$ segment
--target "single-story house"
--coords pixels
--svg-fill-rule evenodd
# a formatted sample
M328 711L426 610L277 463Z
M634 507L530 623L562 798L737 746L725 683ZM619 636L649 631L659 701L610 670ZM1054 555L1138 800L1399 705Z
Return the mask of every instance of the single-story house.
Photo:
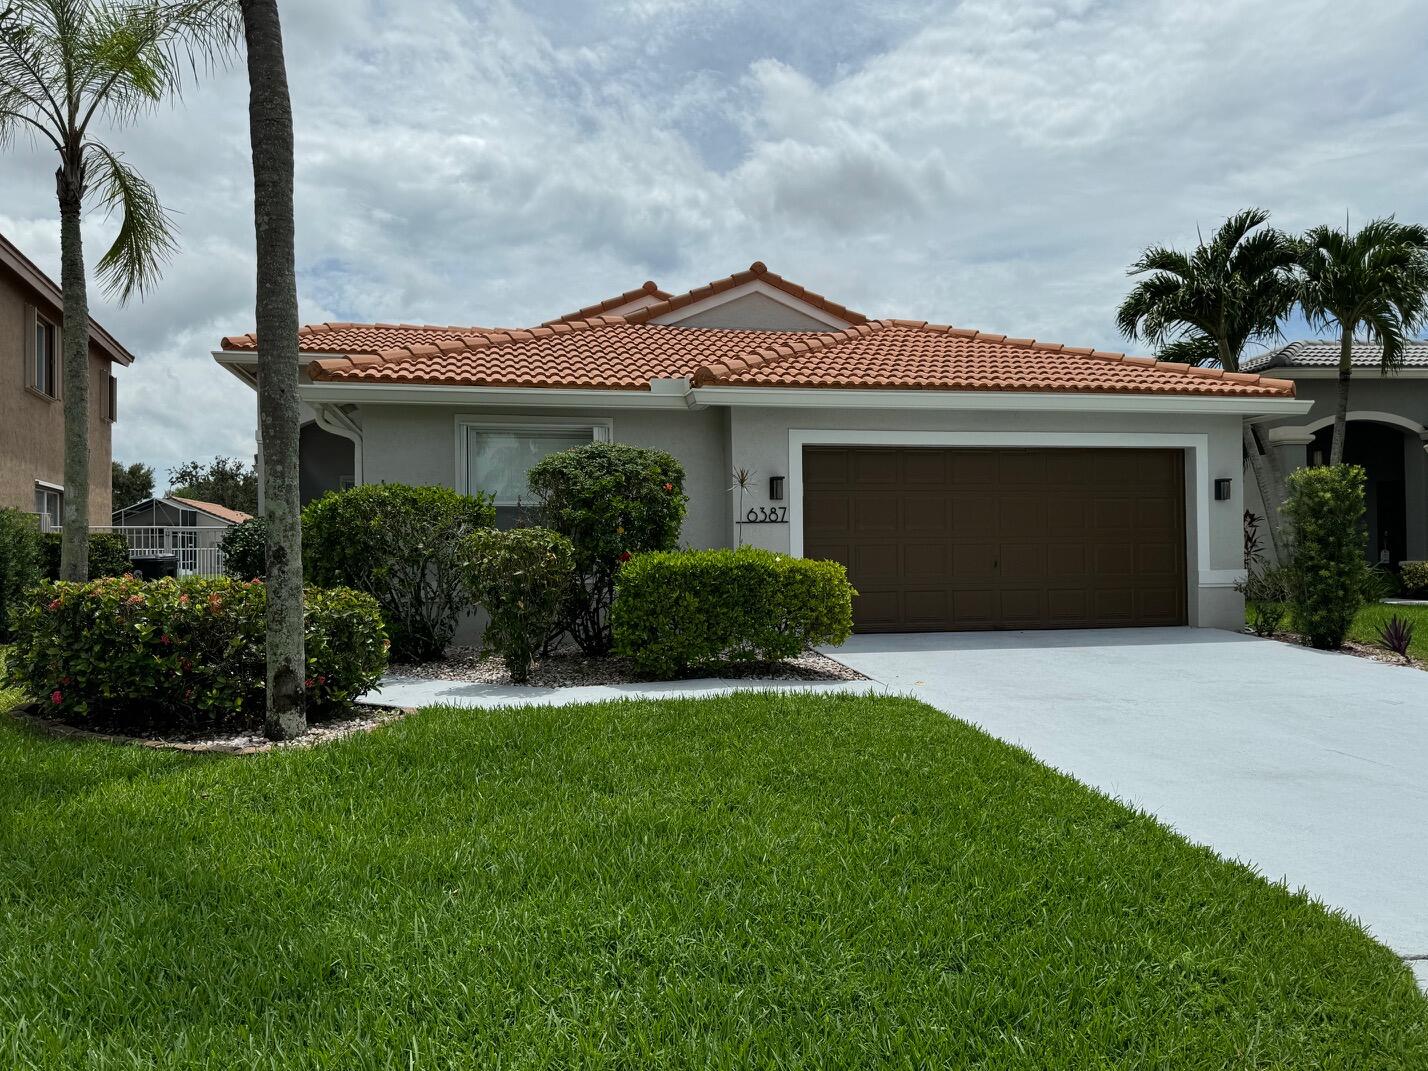
M113 512L111 531L123 535L129 543L131 560L145 575L221 575L223 571L222 539L231 528L250 519L251 515L216 503L173 495L166 495L134 503Z
M690 501L682 538L692 546L759 545L779 552L841 560L858 590L856 625L867 631L1175 625L1239 628L1242 623L1243 534L1242 421L1303 417L1309 409L1290 380L1214 370L915 320L870 318L755 265L687 293L669 294L652 283L530 329L331 323L301 329L303 494L372 481L439 484L492 494L505 520L528 495L524 473L540 457L580 442L611 440L664 449L683 462ZM214 359L251 384L260 340L246 335L225 338Z
M1402 560L1428 560L1428 396L1428 341L1411 341L1405 348L1400 370L1381 375L1382 348L1377 343L1355 342L1352 348L1352 375L1344 461L1364 466L1367 476L1366 497L1370 560L1396 566ZM1337 399L1340 346L1338 341L1311 340L1294 342L1242 362L1243 369L1293 381L1299 397L1313 407L1299 417L1282 416L1266 422L1269 441L1278 454L1284 473L1303 466L1324 463L1329 457ZM1250 488L1248 509L1262 514L1257 488Z

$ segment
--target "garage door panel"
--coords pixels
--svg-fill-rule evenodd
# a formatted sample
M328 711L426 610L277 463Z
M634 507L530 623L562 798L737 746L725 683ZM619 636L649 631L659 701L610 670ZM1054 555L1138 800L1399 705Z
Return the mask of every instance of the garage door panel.
M870 631L1115 626L1183 623L1185 615L1184 463L1180 451L808 447L804 459L805 554L844 562L860 595L853 606L856 628Z

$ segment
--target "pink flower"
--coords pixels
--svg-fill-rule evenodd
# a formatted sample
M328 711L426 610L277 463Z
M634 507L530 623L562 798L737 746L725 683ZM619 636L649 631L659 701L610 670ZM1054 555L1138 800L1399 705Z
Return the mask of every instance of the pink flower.
M314 681L311 677L304 680L304 687L311 689L314 685Z
M320 675L316 678L318 685L325 685L326 681L326 676Z
M61 601L57 598L49 603L47 609L52 612L58 610L61 605Z
M161 644L166 646L170 645L172 641L169 635L165 633L166 634L161 635L160 640Z
M63 698L62 694L59 690L55 690L51 696L51 700L54 705L58 705L62 703Z
M186 594L181 594L178 601L181 606L185 606L189 605L189 596Z
M142 594L135 593L129 596L126 600L126 605L136 605L144 603L144 598Z
M621 553L618 560L622 563L629 561L633 555L627 550Z
M667 492L672 492L674 489L674 485L670 482L665 482L663 485L663 489Z

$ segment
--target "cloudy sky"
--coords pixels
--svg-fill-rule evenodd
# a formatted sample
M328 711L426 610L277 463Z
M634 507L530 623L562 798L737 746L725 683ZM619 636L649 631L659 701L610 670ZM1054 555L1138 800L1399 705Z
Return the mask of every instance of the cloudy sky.
M388 320L477 325L534 323L652 279L683 290L763 260L775 271L872 316L904 316L1123 350L1112 323L1127 265L1148 242L1186 243L1236 209L1261 204L1287 229L1395 212L1403 220L1428 221L1428 7L1419 0L1260 0L965 0L531 0L282 0L297 133L298 261L302 320ZM95 299L95 315L139 356L123 375L115 458L167 468L191 457L252 454L253 395L209 358L222 335L251 329L253 262L245 80L235 67L110 140L155 182L182 229L182 251L153 295L122 309ZM58 234L50 158L21 146L0 159L0 229L58 277ZM112 228L98 216L86 224L92 262Z

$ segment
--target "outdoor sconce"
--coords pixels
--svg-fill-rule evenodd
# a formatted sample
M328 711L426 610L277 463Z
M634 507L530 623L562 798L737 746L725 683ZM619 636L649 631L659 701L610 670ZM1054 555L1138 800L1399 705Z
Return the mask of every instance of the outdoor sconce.
M785 476L771 476L769 479L769 499L776 502L784 500L784 492Z
M1228 501L1231 497L1231 490L1232 482L1231 478L1216 478L1214 481L1214 496L1216 501Z

